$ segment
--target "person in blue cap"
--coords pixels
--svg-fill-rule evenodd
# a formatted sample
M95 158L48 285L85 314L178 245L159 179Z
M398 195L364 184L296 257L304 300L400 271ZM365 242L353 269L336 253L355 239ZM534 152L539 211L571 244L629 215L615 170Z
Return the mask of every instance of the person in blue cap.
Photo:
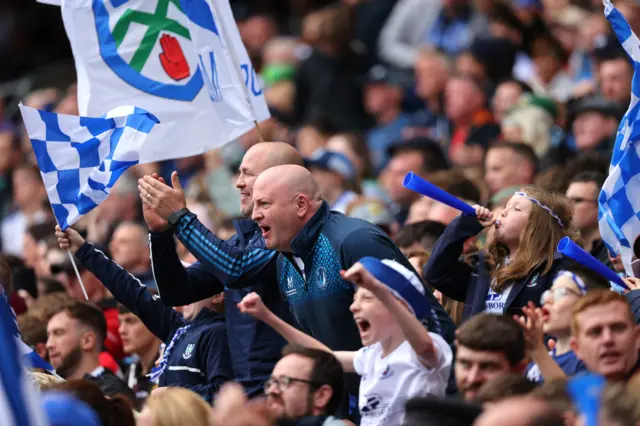
M355 372L361 376L359 396L359 405L362 426L401 424L404 413L404 404L410 397L430 395L445 396L452 360L452 351L444 339L440 336L427 330L418 318L426 316L431 310L423 285L416 275L407 268L392 260L364 257L346 271L341 271L341 277L357 287L352 304L350 308L364 347L357 351L332 351L319 341L289 325L266 308L257 294L248 294L239 305L240 310L265 322L292 343L332 352L341 363L346 372Z
M317 150L308 158L303 159L305 165L319 185L323 198L329 205L332 211L336 211L345 214L348 206L358 197L358 194L349 188L354 186L356 178L356 168L344 154L338 152L326 150L321 148Z
M72 396L62 392L51 391L43 394L41 401L41 406L48 419L51 426L103 426L96 412L87 404L78 400Z

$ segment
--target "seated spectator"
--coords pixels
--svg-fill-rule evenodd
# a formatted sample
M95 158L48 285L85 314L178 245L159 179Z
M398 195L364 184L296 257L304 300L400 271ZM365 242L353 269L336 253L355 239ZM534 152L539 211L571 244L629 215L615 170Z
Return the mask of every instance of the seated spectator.
M135 277L143 284L151 288L157 289L151 269L149 250L149 244L147 234L147 229L142 225L132 222L122 221L115 229L109 244L109 250L115 262L120 265Z
M370 152L373 165L377 171L382 170L388 161L387 152L388 147L401 137L403 128L409 125L412 117L402 111L403 91L401 76L381 65L376 65L369 70L364 88L364 107L368 114L375 118L376 124L367 134L367 144Z
M86 380L73 379L56 385L51 390L61 391L74 397L90 406L96 413L100 419L103 426L135 426L135 421L130 401L122 396L117 394L109 396L105 395L98 385Z
M573 177L570 182L566 194L567 198L573 203L573 217L572 221L575 227L580 233L583 248L594 257L607 266L611 267L608 251L601 238L598 221L598 197L604 183L606 176L597 172L582 172Z
M527 395L536 388L536 384L519 374L506 374L491 379L481 386L475 399L477 403L483 404L486 408L488 404L493 404L514 396Z
M337 413L343 400L344 388L344 372L338 360L328 352L311 348L306 348L294 345L287 345L283 350L283 356L274 368L271 377L265 384L265 393L267 397L267 406L271 414L282 421L294 423L298 420L303 420L315 424L326 426L345 426L344 422L334 417Z
M356 179L356 169L349 159L344 155L337 152L320 149L312 153L312 156L304 159L305 165L312 175L318 184L323 198L329 205L331 210L340 212L344 214L349 204L357 198L358 194L348 188L353 186Z
M12 171L12 184L13 188L12 192L15 210L14 212L3 219L0 225L0 243L3 253L8 254L20 255L23 253L24 239L24 235L28 227L32 224L45 222L50 214L43 209L43 202L46 198L46 194L38 166L21 165Z
M138 425L143 426L169 426L185 424L196 426L209 426L216 423L211 423L212 409L208 404L194 392L180 387L171 387L162 390L161 392L154 392L148 399L138 419Z
M631 83L634 70L633 65L626 53L615 39L615 48L609 49L606 56L601 58L597 66L598 70L597 76L601 94L607 100L616 102L621 110L628 108L631 89Z
M124 382L108 369L100 365L100 354L106 335L106 323L103 315L99 308L92 304L76 301L71 301L59 312L53 315L49 321L47 327L48 338L47 343L47 348L51 365L56 369L57 374L68 380L75 379L85 379L96 383L109 396L121 393L133 402L135 398Z
M590 291L608 289L609 285L608 281L590 270L575 266L559 273L554 280L552 287L544 293L540 302L542 306L541 316L539 317L540 325L545 334L554 338L555 346L551 353L551 357L567 376L572 376L586 370L585 366L576 356L571 347L571 311L575 304ZM528 367L527 376L532 381L539 382L544 379L538 366L533 364Z
M561 45L552 35L547 33L539 35L533 42L531 49L531 56L535 65L535 73L529 83L536 95L550 97L556 101L563 103L569 100L572 92L572 86L571 77L564 69L568 59L567 54Z
M401 250L406 257L413 251L418 250L426 250L427 253L430 253L439 237L440 237L447 226L439 222L431 221L421 221L406 225L399 231L394 240L396 244Z
M117 302L94 274L85 267L79 259L75 259L76 264L83 286L81 285L77 275L67 255L66 254L51 264L51 270L55 273L62 273L66 282L68 283L67 290L68 295L77 300L84 301L85 299L84 292L85 290L89 301L95 304L101 308L107 324L107 332L105 344L106 349L112 358L119 360L123 358L124 354L118 330L119 326L117 309L116 308ZM57 250L58 253L64 253L64 251ZM104 360L106 366L107 360Z
M578 103L573 111L572 132L574 137L575 147L578 151L596 151L605 154L609 154L612 150L619 122L622 116L622 109L614 102L610 101L598 96L583 99Z
M458 389L463 399L467 401L475 400L481 387L488 381L497 377L508 374L517 374L522 375L526 366L525 351L525 338L522 330L516 321L509 317L482 313L471 318L461 325L456 335L456 345L455 376Z
M266 308L257 294L248 294L240 304L240 310L262 320L277 331L290 342L334 353L346 372L357 372L361 377L359 396L359 407L363 425L398 424L402 422L405 400L413 396L436 395L444 396L447 385L452 359L451 349L444 339L435 333L428 332L416 316L429 315L430 306L424 304L424 286L412 272L394 261L364 258L341 275L358 287L351 309L365 348L355 352L333 352L326 346L283 321Z
M17 316L18 326L22 340L38 354L42 358L46 360L48 357L46 345L47 339L47 331L46 324L36 316L29 313L27 313Z
M347 209L346 214L347 216L361 219L371 223L379 227L388 235L393 238L397 232L398 226L387 204L378 199L359 197L359 198L351 202Z
M557 273L574 263L556 254L556 247L561 238L569 235L571 223L571 209L567 199L562 195L545 191L535 187L526 187L512 197L500 214L496 216L485 208L476 205L476 216L460 216L449 225L438 242L424 271L424 279L432 286L451 298L466 303L463 320L479 312L519 314L520 309L532 301L538 303L543 293L550 288ZM466 262L460 260L467 239L478 234L484 228L489 229L489 242L482 252L475 254Z
M454 169L432 173L427 177L428 181L451 194L472 205L480 203L481 195L478 187L459 170ZM460 211L445 204L436 201L428 197L422 197L416 201L411 205L407 219L405 223L410 224L427 220L441 223L447 225L456 217L460 215Z
M501 130L503 138L510 141L524 144L532 147L537 157L542 158L548 153L552 145L552 130L558 115L557 108L554 102L548 98L532 96L524 96L504 118L501 123Z
M638 372L638 363L640 347L640 334L629 304L623 295L607 290L600 290L591 292L579 300L573 308L572 319L572 333L571 346L576 355L586 366L589 371L604 376L607 380L622 381L627 381L633 378Z
M447 160L440 147L435 141L424 138L416 138L405 141L398 141L388 149L390 159L385 168L379 176L379 181L391 200L397 222L402 226L405 221L411 204L421 196L417 193L404 187L402 183L407 173L412 172L421 176L448 168Z
M160 346L162 342L147 328L143 322L124 305L118 303L118 316L120 324L119 331L125 353L134 357L128 367L124 372L124 376L128 387L133 390L138 401L140 407L149 395L154 385L147 375L151 372L159 355Z
M507 78L509 79L502 80L497 86L491 102L493 116L497 123L501 123L513 107L516 106L521 96L526 93L530 93L531 89L527 84L515 79Z
M51 229L55 226L55 222L36 223L29 226L26 230L23 241L23 247L22 256L26 266L34 270L38 278L50 275L49 270L43 270L38 268L42 258L46 255L46 251L47 245L45 241L47 238L51 236Z
M477 166L481 164L489 144L498 138L500 130L488 109L487 98L484 86L473 77L462 75L455 75L448 80L445 92L445 110L447 117L451 123L452 134L448 151L448 155L452 164L461 167Z
M490 195L493 196L505 189L517 186L521 187L532 184L536 175L538 166L538 160L532 148L524 144L513 142L501 142L490 145L485 158L485 175L484 179L489 187Z

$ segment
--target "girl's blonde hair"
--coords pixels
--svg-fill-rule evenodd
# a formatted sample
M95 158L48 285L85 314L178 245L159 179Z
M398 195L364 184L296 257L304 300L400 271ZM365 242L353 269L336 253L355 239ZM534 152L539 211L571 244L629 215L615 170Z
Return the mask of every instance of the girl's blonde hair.
M505 261L509 253L507 247L503 244L493 241L488 244L486 259L492 275L495 280L491 287L497 292L501 292L509 284L517 280L525 278L533 271L542 267L541 275L548 273L552 266L557 245L562 237L570 236L570 230L572 214L572 206L564 194L549 192L536 187L526 187L521 191L530 197L535 199L552 210L562 223L562 227L550 213L535 203L532 204L528 219L520 241L517 256L512 258L509 264L505 266Z
M186 389L177 387L171 387L159 392L155 392L150 395L146 402L145 407L151 411L152 415L152 426L173 426L177 425L204 426L209 426L211 423L212 409L198 394Z

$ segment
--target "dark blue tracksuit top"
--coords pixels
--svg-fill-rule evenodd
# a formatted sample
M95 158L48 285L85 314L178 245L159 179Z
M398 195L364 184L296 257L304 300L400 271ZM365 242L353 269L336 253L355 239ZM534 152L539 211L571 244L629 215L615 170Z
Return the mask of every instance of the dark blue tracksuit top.
M141 282L89 243L85 243L76 254L86 268L94 274L113 295L118 302L125 306L142 321L151 332L166 344L170 342L176 330L189 324L190 328L176 343L169 356L167 370L159 377L159 386L178 386L187 388L199 394L207 401L212 401L214 395L223 383L233 378L230 355L227 343L224 317L204 308L188 323L182 315L163 303L158 296L153 296Z
M153 269L163 302L173 306L179 306L194 302L224 291L225 297L225 313L228 343L231 352L233 369L236 381L243 385L248 395L255 396L262 393L264 383L270 376L274 366L281 356L281 352L286 342L279 334L262 322L240 312L236 306L249 292L255 292L261 296L266 306L285 321L292 322L289 306L279 291L276 276L277 252L266 249L259 227L251 220L233 221L237 234L226 241L219 239L202 224L193 213L189 213L182 217L173 231L150 234ZM187 268L183 267L177 255L173 232L199 261Z

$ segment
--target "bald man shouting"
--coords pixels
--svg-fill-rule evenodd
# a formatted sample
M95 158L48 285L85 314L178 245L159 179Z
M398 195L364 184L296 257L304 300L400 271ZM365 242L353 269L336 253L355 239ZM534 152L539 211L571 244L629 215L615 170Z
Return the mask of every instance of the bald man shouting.
M319 188L308 170L297 165L284 165L267 169L256 179L253 190L253 218L260 228L267 248L279 251L278 273L281 292L285 295L291 306L294 317L301 329L335 351L357 351L361 346L360 332L367 326L366 321L356 326L349 308L353 301L354 287L340 278L340 271L347 269L363 257L370 256L380 259L392 259L415 272L408 260L382 230L368 222L331 211L327 203L321 199ZM428 290L426 294L433 308L426 319L429 330L443 335L451 343L453 339L454 326L450 318ZM352 395L357 394L350 385Z
M263 393L263 384L268 379L275 364L280 358L282 349L286 342L268 326L248 315L241 314L236 305L248 293L257 292L278 315L286 320L291 320L289 306L280 293L277 281L277 252L266 249L259 227L252 220L237 220L234 224L237 234L229 240L223 241L210 232L186 207L186 201L176 173L172 175L173 188L151 176L146 176L138 182L145 219L150 230L151 251L154 276L164 303L174 306L182 306L225 291L225 317L229 347L236 381L240 382L251 397ZM302 165L302 158L292 146L278 142L258 143L247 151L240 166L240 175L235 185L240 192L241 209L244 216L250 217L252 210L251 200L254 183L259 174L270 167L285 164ZM187 268L183 267L176 252L174 234L199 261Z

